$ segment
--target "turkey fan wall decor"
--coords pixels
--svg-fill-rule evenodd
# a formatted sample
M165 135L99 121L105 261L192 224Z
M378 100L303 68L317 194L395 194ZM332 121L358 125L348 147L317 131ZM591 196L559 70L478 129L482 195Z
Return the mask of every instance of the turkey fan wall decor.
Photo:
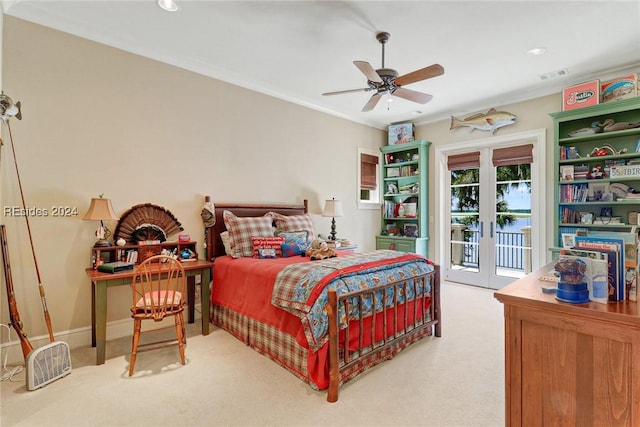
M128 242L135 243L147 240L153 240L166 241L168 236L184 230L181 224L171 212L165 208L149 203L135 205L121 216L114 233L114 239L117 240L121 238Z

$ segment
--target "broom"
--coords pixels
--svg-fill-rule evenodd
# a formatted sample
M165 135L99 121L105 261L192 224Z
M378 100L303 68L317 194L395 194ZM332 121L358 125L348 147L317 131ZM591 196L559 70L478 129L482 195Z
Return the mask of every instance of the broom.
M27 389L32 390L40 388L57 379L67 375L71 372L71 362L70 349L67 343L63 342L56 342L54 336L50 317L46 302L45 293L41 278L36 256L29 220L29 215L24 216L26 222L30 245L38 281L38 285L41 302L43 308L45 320L49 335L50 343L44 346L34 350L29 353L26 359ZM17 177L18 184L21 197L22 206L26 211L26 205L24 197L12 135L11 128L8 120L4 120L7 126Z

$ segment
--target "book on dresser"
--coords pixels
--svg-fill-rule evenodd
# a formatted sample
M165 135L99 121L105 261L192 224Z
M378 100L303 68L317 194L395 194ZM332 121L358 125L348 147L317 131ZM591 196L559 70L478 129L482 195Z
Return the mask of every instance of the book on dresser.
M600 237L576 236L576 248L586 250L601 252L607 256L609 294L609 301L623 301L625 298L625 284L624 245L624 240L602 236Z

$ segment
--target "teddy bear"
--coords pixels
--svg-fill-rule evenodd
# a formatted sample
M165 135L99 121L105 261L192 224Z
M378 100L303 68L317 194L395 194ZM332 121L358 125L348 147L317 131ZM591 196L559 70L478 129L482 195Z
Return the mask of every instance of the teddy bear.
M337 255L336 251L332 248L328 247L327 242L321 239L316 238L309 246L306 252L306 256L309 256L311 260L322 260L327 258L336 257Z

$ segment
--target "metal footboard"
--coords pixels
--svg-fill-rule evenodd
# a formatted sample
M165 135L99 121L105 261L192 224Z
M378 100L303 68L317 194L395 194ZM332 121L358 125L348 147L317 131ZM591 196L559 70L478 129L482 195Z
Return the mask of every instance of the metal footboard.
M393 348L400 349L419 339L426 334L432 333L437 337L441 337L440 282L439 266L435 265L433 272L378 286L338 295L335 290L329 290L327 308L329 323L329 387L327 399L330 403L337 401L342 372L357 364L369 363L374 364L376 360L384 357L382 353L390 350L394 354ZM365 305L370 304L375 308L377 302L381 302L381 307L373 313L346 321L340 326L339 307L344 307L343 311L348 318L352 311L363 313ZM424 293L427 283L430 283L430 292Z

